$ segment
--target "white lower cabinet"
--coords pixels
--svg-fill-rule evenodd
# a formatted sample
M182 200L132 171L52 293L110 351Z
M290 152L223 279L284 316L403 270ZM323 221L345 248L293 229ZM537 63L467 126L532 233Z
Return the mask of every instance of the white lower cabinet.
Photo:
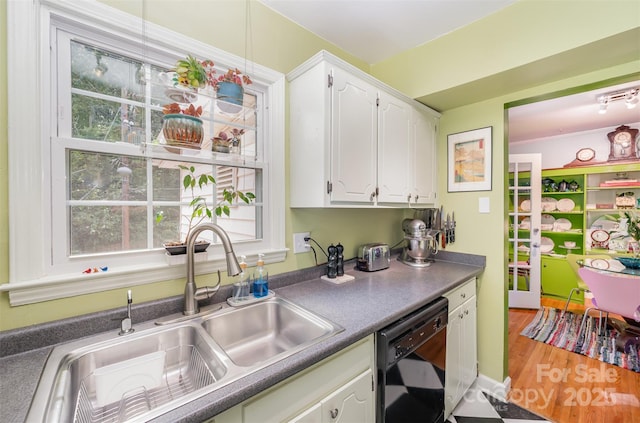
M475 278L444 295L449 301L449 308L447 333L445 384L445 418L448 417L477 377L477 327L476 282Z
M310 423L321 422L331 423L346 422L350 423L361 422L372 422L375 418L375 386L373 373L374 359L374 336L371 335L306 370L257 395L213 418L214 423L249 423L282 422Z
M362 422L364 423L373 421L374 399L372 393L372 370L367 370L344 386L292 419L288 420L291 423L345 423Z

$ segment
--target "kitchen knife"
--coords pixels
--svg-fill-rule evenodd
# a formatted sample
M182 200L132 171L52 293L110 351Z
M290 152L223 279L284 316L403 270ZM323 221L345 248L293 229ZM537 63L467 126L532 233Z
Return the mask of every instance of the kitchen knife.
M446 248L446 230L444 218L443 206L441 206L440 211L440 227L439 229L441 233L441 248Z
M452 211L452 223L451 234L451 238L450 242L453 243L455 242L455 232L456 224L455 217L455 213L456 212Z
M446 229L446 241L447 243L451 243L451 222L449 213L447 213L446 221L445 225Z

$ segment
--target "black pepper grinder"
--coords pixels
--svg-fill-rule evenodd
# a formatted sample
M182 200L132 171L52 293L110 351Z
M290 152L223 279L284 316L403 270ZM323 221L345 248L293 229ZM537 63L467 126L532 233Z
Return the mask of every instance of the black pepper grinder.
M327 273L327 277L331 279L336 278L337 274L337 257L338 259L337 251L337 247L332 244L328 248L328 254Z
M344 274L344 256L343 254L344 248L339 242L336 247L337 251L337 267L336 272L338 277L343 276Z

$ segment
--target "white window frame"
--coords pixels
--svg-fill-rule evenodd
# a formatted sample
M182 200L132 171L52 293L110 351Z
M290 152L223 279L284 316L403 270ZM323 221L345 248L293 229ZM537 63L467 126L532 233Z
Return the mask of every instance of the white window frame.
M262 193L264 197L262 239L233 245L236 253L246 255L249 263L256 259L258 252L265 254L265 262L272 263L286 259L284 193L285 179L284 136L285 84L284 75L256 64L247 65L244 59L95 1L77 0L31 0L7 2L8 49L7 53L8 73L9 223L9 283L0 285L0 290L9 292L10 304L19 305L185 277L184 265L168 264L162 251L148 252L110 268L107 272L83 274L84 262L72 271L57 272L50 267L52 238L51 204L49 135L57 113L51 106L51 85L56 77L51 75L50 26L52 18L80 22L100 31L140 40L170 51L189 52L197 57L210 58L229 67L248 68L254 81L266 87L267 97L266 112L261 122L261 129L269 141L265 143ZM196 264L196 274L204 274L227 268L220 245L209 247L209 261Z

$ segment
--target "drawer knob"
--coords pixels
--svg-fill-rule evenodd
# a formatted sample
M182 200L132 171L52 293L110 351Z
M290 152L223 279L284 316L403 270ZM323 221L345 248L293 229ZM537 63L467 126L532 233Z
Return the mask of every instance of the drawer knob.
M466 298L466 293L461 293L461 297L462 299Z
M330 415L332 419L336 419L339 413L339 412L337 408L333 408L335 409L330 410Z

